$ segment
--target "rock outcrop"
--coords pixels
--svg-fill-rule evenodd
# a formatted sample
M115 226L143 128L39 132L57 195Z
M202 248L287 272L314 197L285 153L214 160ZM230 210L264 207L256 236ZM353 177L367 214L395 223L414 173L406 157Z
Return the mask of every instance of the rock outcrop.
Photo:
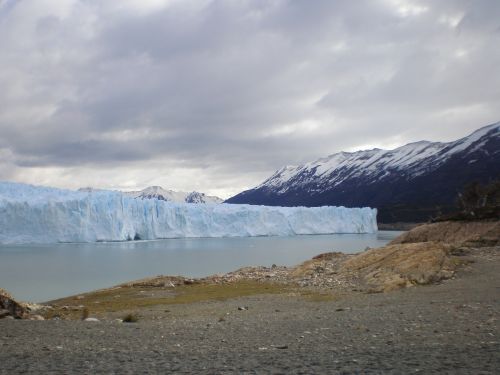
M457 263L452 261L451 255L453 247L448 244L433 242L424 242L422 243L397 244L367 251L351 258L342 265L339 273L351 273L356 275L362 285L372 291L388 291L414 285L422 285L435 283L453 276Z
M10 316L17 319L22 319L28 317L28 309L18 302L14 300L12 296L6 291L0 288L0 318L4 318Z
M426 242L431 241L450 244L459 246L464 245L469 245L478 247L485 246L495 246L500 245L500 221L462 222L448 221L421 225L405 233L393 240L390 244L400 244Z

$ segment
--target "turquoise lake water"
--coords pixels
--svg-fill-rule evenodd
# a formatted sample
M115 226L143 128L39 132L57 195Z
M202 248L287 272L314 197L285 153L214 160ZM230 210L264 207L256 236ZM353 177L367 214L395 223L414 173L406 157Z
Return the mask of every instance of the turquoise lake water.
M169 239L165 240L82 244L18 245L0 245L0 287L6 289L19 300L40 302L106 287L132 280L157 275L181 275L189 277L199 277L228 272L244 266L257 265L269 266L273 264L289 266L297 264L323 252L340 251L347 253L356 253L368 247L382 246L403 232L395 231L380 231L376 234L355 234L309 235L286 237L197 238Z

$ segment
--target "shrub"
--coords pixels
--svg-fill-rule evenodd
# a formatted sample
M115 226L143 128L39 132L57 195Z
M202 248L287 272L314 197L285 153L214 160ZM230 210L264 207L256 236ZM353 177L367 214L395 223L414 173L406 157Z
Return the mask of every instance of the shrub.
M462 192L458 193L457 204L457 210L441 216L431 221L441 221L452 220L456 221L479 220L486 220L497 219L500 215L500 180L495 180L483 186L477 182L472 182L465 186Z
M130 323L134 323L138 321L138 317L137 314L128 313L123 319L123 322Z

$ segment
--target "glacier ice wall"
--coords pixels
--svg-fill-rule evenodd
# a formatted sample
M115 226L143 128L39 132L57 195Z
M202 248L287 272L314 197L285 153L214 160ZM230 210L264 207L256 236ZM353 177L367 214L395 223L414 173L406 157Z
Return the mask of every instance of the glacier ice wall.
M106 191L83 192L5 182L0 182L0 243L45 243L70 242L124 241L134 239L146 240L185 237L227 237L311 234L350 233L372 233L377 231L376 210L370 208L320 207L313 208L297 207L280 207L222 204L202 204L174 203L151 199L142 200L128 197L118 192Z

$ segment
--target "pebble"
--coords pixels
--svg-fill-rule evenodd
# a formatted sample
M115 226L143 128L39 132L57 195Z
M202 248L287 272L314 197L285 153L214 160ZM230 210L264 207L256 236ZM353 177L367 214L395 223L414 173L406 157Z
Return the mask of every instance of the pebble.
M40 315L33 315L28 318L31 320L42 321L46 319L42 316Z
M278 349L288 349L288 345L276 345L275 348Z
M99 319L91 317L84 319L85 322L99 322Z

